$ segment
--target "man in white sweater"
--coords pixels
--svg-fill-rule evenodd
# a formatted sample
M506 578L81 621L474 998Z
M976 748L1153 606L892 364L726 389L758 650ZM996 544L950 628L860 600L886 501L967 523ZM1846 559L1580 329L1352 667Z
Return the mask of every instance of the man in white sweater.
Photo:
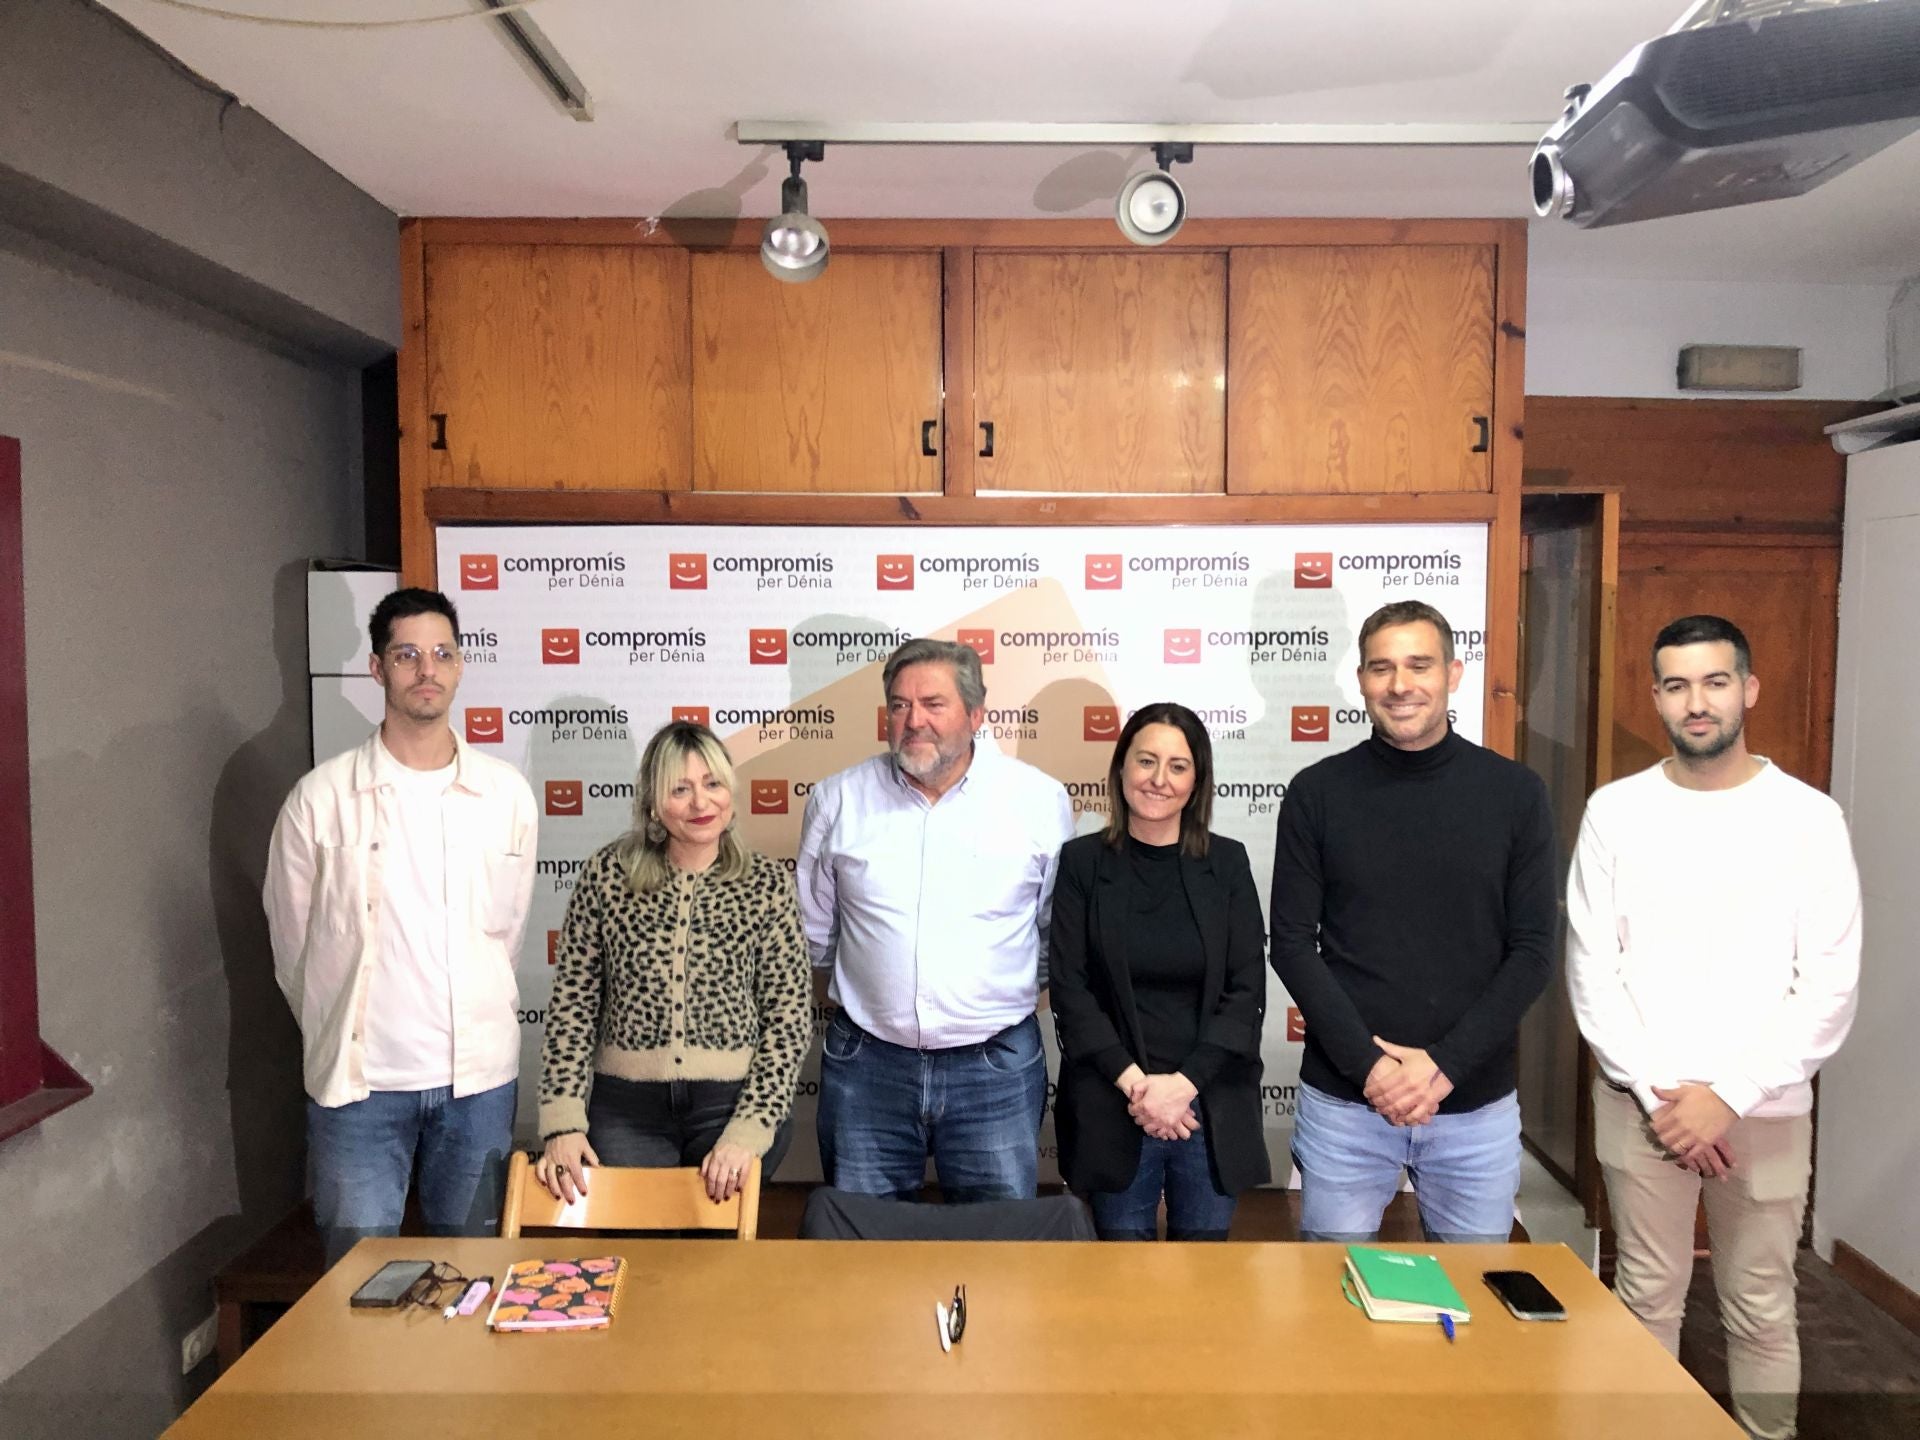
M1672 758L1595 792L1586 809L1568 883L1568 978L1578 1022L1602 1069L1594 1090L1596 1144L1618 1240L1617 1296L1675 1354L1692 1267L1696 1200L1704 1193L1736 1418L1763 1440L1795 1435L1800 1366L1795 1307L1795 1256L1809 1192L1813 1073L1843 1042L1855 1009L1861 935L1858 879L1843 816L1835 802L1747 751L1742 723L1760 692L1744 634L1719 616L1689 616L1666 626L1653 644L1654 702L1672 743Z

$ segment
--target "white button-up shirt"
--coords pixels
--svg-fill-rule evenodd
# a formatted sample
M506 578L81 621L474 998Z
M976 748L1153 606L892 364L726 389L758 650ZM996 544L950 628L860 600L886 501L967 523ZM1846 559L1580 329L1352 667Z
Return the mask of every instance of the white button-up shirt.
M368 984L377 963L384 907L381 879L397 806L396 766L376 731L364 745L317 766L298 783L280 811L271 841L264 892L277 980L302 1028L306 1093L328 1108L367 1098L365 1043ZM479 1093L517 1078L520 1051L515 966L535 876L537 814L530 787L515 767L475 752L456 734L455 776L445 796L447 941L453 1024L452 1083L456 1097Z
M887 1042L916 1049L942 1049L981 1042L1034 1013L1058 851L1073 832L1071 806L1063 786L1033 767L978 743L962 780L934 803L901 774L891 754L882 754L818 783L808 799L797 872L801 910L814 964L833 971L830 995L862 1029Z

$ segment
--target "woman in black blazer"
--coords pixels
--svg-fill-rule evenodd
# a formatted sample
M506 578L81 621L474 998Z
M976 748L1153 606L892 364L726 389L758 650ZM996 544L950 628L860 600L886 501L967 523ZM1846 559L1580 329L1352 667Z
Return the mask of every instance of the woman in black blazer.
M1103 833L1079 837L1062 847L1052 904L1049 949L1051 999L1062 1055L1055 1116L1062 1174L1073 1190L1089 1197L1101 1239L1152 1240L1163 1193L1170 1239L1225 1239L1239 1192L1270 1178L1260 1099L1260 1041L1265 995L1262 916L1244 845L1208 831L1213 795L1211 744L1204 726L1190 708L1162 701L1137 711L1119 735L1107 779L1113 817Z

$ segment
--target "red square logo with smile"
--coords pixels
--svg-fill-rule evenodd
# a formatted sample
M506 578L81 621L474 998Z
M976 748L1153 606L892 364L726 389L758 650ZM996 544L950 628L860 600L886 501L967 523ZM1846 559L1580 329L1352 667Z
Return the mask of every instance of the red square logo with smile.
M549 966L557 965L557 954L560 932L556 930L550 930L546 932L547 942L547 962Z
M1295 557L1294 588L1332 588L1333 556L1330 552L1297 552Z
M750 630L749 645L749 660L751 664L787 664L787 633L785 629L767 629L755 628Z
M1115 554L1090 555L1085 556L1085 588L1092 590L1116 590L1122 588L1122 556Z
M579 816L583 814L584 787L580 780L550 780L545 782L545 813L549 816Z
M1121 727L1118 706L1086 706L1083 710L1083 740L1089 742L1111 742L1118 737Z
M877 739L884 744L889 741L888 707L884 705L877 707Z
M580 664L580 631L576 628L551 628L542 630L542 664Z
M1290 1042L1304 1041L1306 1034L1306 1026L1301 1010L1294 1006L1289 1006L1286 1011L1285 1026L1285 1039Z
M994 632L990 629L959 629L956 635L957 643L972 649L977 653L982 664L990 664L994 662Z
M710 725L710 707L698 706L674 706L670 715L673 722L696 724L704 727Z
M500 744L504 737L504 716L502 707L475 707L464 710L465 739L471 744Z
M707 556L703 553L671 553L669 557L669 588L677 590L707 588Z
M783 779L760 780L756 779L750 782L750 813L760 815L787 814L789 807L789 783Z
M1201 631L1197 629L1166 629L1164 633L1164 662L1168 664L1197 664L1201 657Z
M459 563L460 588L464 590L498 590L498 559L496 554L462 554Z
M912 590L914 586L914 556L907 554L883 554L876 556L876 585L879 590Z
M1291 710L1291 741L1309 743L1326 742L1330 737L1330 706L1294 706Z

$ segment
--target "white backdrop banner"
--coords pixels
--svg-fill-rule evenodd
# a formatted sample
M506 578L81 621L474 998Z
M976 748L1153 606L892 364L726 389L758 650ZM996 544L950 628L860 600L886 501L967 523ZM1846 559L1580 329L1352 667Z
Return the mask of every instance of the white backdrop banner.
M1127 715L1149 701L1178 700L1200 713L1215 743L1215 828L1246 843L1265 902L1278 806L1295 771L1368 735L1356 679L1358 626L1387 600L1421 598L1448 616L1467 672L1455 698L1455 728L1475 741L1482 735L1487 541L1483 524L1211 527L441 527L438 537L441 582L458 607L468 664L453 719L469 741L522 767L542 808L537 887L519 975L524 1049L521 1126L530 1135L554 942L581 861L628 826L638 757L652 731L676 717L707 722L727 744L741 775L736 809L748 843L791 864L810 786L883 746L881 662L902 641L921 634L958 640L979 650L989 691L982 741L1043 769L1067 786L1083 832L1104 824L1112 743ZM1266 1122L1277 1175L1284 1177L1300 1058L1301 1020L1272 980L1264 1044ZM820 1178L813 1126L818 1044L803 1073L786 1179ZM1041 1138L1043 1179L1055 1177L1051 1117Z

